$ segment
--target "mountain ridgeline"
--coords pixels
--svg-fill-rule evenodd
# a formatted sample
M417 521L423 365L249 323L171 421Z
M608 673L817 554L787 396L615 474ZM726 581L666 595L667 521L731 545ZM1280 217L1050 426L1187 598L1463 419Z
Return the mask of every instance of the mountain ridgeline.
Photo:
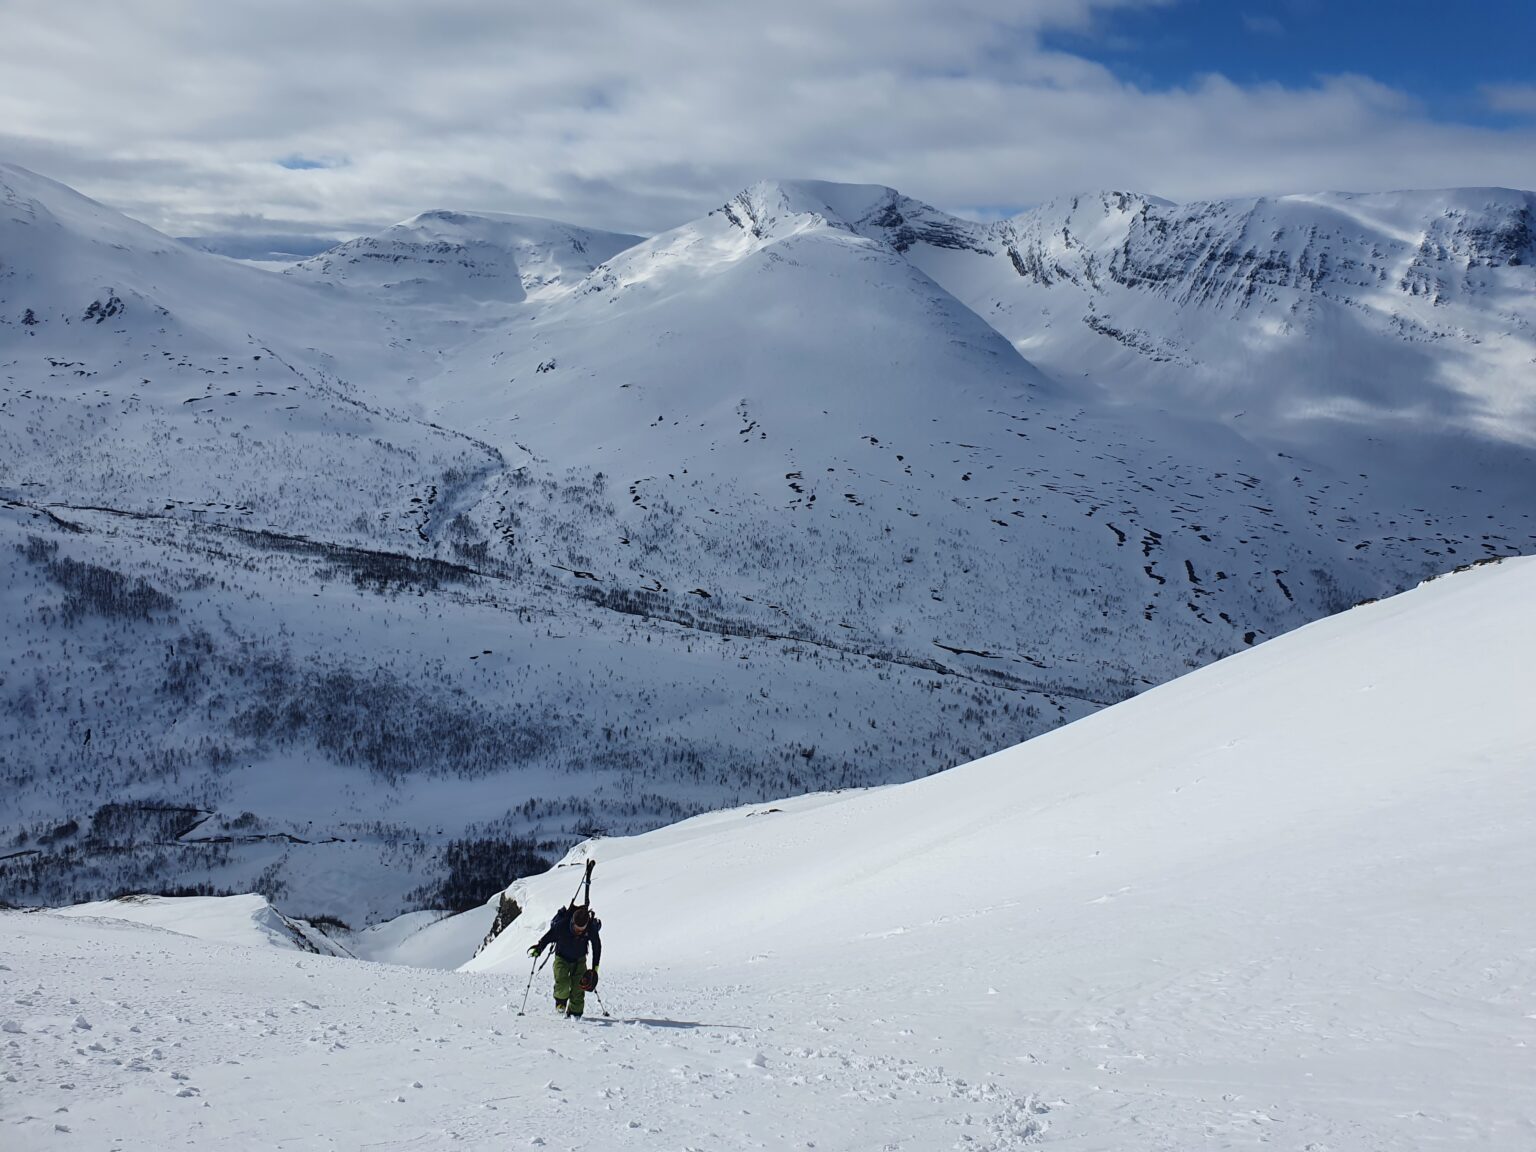
M645 239L494 213L432 212L276 272L193 250L32 173L0 165L0 535L6 648L0 670L0 899L16 903L86 900L129 889L260 892L291 910L365 920L505 886L506 844L534 863L592 832L636 832L717 805L915 778L1018 742L1301 624L1464 564L1536 546L1536 196L1495 189L1181 204L1121 193L1077 196L995 224L957 219L884 187L761 183L685 226Z

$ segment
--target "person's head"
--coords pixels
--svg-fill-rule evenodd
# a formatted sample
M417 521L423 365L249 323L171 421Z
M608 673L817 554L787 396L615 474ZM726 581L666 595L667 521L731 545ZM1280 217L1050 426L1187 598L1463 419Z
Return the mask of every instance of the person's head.
M573 930L578 933L585 932L590 925L591 917L590 910L584 906L580 906L573 909L570 920Z

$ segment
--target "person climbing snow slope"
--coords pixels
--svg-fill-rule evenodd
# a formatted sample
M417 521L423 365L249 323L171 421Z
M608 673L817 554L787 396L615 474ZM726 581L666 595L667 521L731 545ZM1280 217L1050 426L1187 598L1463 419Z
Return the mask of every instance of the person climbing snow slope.
M547 931L529 950L529 956L537 958L546 946L554 946L554 996L557 1010L573 1017L581 1017L584 1012L585 993L596 988L602 948L600 937L601 921L592 915L588 907L580 905L572 908L563 908L555 914ZM589 943L592 951L592 966L588 968L586 962Z

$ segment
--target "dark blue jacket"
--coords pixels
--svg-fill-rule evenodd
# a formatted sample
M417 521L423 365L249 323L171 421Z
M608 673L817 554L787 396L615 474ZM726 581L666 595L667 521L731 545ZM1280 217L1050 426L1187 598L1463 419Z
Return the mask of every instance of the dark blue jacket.
M602 948L599 934L602 921L593 916L584 932L579 933L571 926L569 909L563 907L552 919L549 930L541 937L536 946L540 948L553 943L556 955L570 963L584 965L589 941L592 948L592 968L599 968Z

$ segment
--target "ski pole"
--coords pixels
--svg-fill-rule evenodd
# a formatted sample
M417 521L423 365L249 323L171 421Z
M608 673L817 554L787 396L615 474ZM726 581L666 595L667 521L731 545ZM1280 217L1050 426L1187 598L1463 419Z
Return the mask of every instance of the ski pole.
M591 992L596 999L604 1017L609 1017L610 1015L604 1004L600 995L594 987Z
M543 950L542 961L536 955L531 966L529 979L525 990L525 994L518 1015L525 1015L526 1004L531 990L531 985L535 974L548 959L551 952Z
M526 1004L531 990L531 986L538 964L538 959L536 956L530 965L530 973L523 1000L518 1013L519 1017L525 1015Z

